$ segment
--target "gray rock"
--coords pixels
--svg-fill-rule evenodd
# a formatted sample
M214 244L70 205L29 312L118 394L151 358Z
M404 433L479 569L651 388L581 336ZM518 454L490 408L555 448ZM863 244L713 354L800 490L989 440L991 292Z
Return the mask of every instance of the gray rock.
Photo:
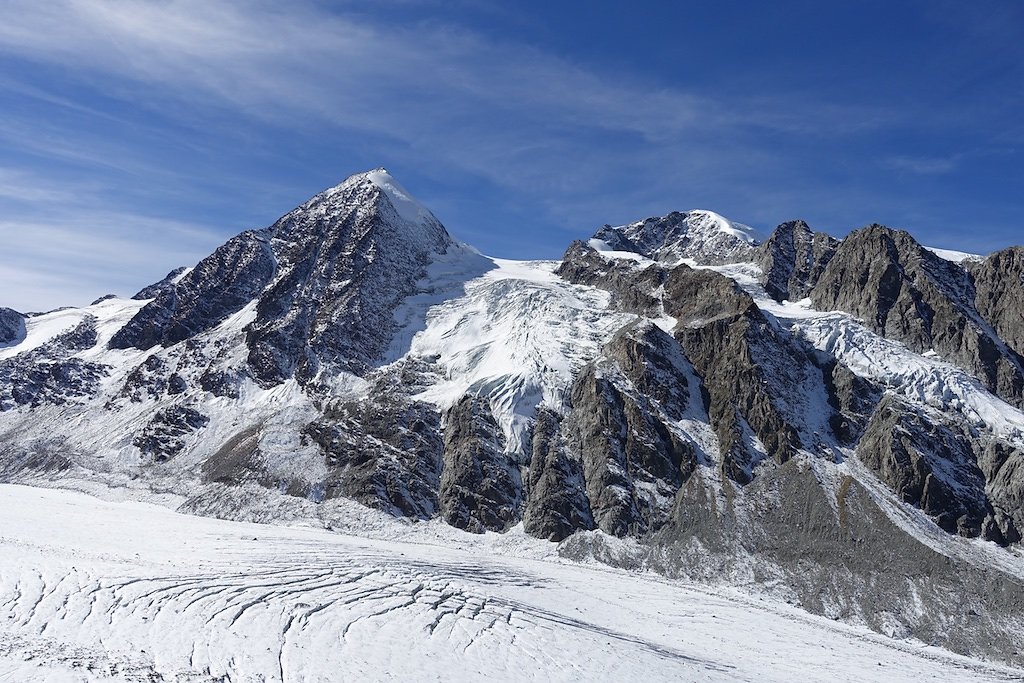
M159 289L154 299L140 310L126 325L113 335L109 345L113 349L139 348L148 349L157 345L170 346L213 328L252 301L270 280L275 273L275 260L268 243L269 235L266 231L249 231L231 239L202 261L178 282Z
M803 220L797 220L780 224L769 238L755 250L755 260L761 267L764 274L764 287L769 296L779 301L785 300L796 301L806 298L836 251L839 241L827 234L813 232Z
M717 434L722 454L721 467L724 475L742 485L751 481L754 467L767 456L780 464L790 459L803 445L795 424L799 424L795 415L788 415L778 405L782 396L795 394L799 387L787 368L806 368L815 373L807 353L796 347L790 338L783 336L758 309L753 300L729 279L716 273L680 266L672 270L666 285L665 311L679 320L674 334L700 378L707 393L708 413Z
M555 273L572 283L596 286L611 292L615 307L623 310L656 317L661 314L661 298L655 294L665 280L667 271L663 267L655 266L639 269L630 261L622 259L608 259L582 241L574 241L570 245Z
M925 416L922 411L887 395L881 401L857 447L857 456L866 464L905 502L918 507L934 519L939 526L948 532L968 536L978 536L985 530L987 539L1005 543L1004 536L1017 534L1014 529L1008 528L1005 535L993 522L991 507L987 500L984 477L978 466L974 446L968 436L949 426L936 422L934 416Z
M130 298L137 300L155 299L161 294L174 288L174 282L187 268L183 266L175 269L168 273L163 279L144 288Z
M642 535L660 527L667 520L674 494L697 466L699 456L692 444L666 424L692 411L687 371L692 372L672 338L654 325L643 324L621 330L605 348L605 359L588 364L580 373L572 388L569 413L563 423L564 434L574 460L582 462L585 484L593 519L602 530L617 536Z
M587 497L582 462L571 456L561 432L560 417L549 409L540 407L536 417L532 435L532 456L530 461L527 499L523 514L524 530L530 535L554 541L561 541L578 530L590 530L596 527Z
M572 559L598 559L614 566L645 569L688 580L719 582L723 576L739 577L813 613L834 619L863 623L880 632L946 647L963 654L1024 664L1024 638L1017 621L1024 604L1024 585L1018 578L991 567L982 568L956 556L945 555L916 539L893 521L859 482L851 477L844 477L837 490L818 479L812 466L796 458L775 469L768 470L743 490L742 497L723 490L729 505L717 505L709 483L694 475L680 491L673 521L630 553L593 535L574 535L562 545L559 552Z
M843 310L861 319L868 328L888 338L903 342L919 353L932 350L976 376L993 392L1018 407L1024 406L1024 359L1002 340L975 307L975 285L962 267L939 257L922 247L906 232L875 225L851 233L840 245L809 295L819 310Z
M62 405L81 402L96 395L101 381L109 372L108 366L72 357L77 352L90 349L97 344L96 318L89 316L71 330L58 335L46 343L34 349L0 361L0 411L6 411L18 406Z
M1024 247L1016 246L994 253L981 262L966 264L975 284L975 303L978 311L992 326L1001 339L1019 354L1024 354Z
M345 402L325 409L324 417L307 426L303 433L319 446L324 455L328 471L324 484L325 497L348 497L368 506L399 516L427 519L437 514L443 446L439 415L434 407L420 402L393 401L381 396L377 401Z
M655 260L672 264L684 259L691 259L700 264L717 264L748 260L756 244L739 237L736 230L722 230L718 220L724 220L707 212L698 210L686 212L674 212L662 217L653 217L624 226L614 227L605 225L595 233L594 238L603 241L613 250L634 252Z
M13 309L0 307L0 345L13 345L18 343L25 338L26 332L25 317Z
M440 482L441 516L452 526L479 533L485 530L503 531L518 521L523 497L523 484L518 464L511 454L505 452L504 439L486 400L466 395L447 412L444 433L444 464Z
M268 228L279 273L259 298L255 319L248 332L249 364L254 377L267 386L293 376L306 383L323 370L366 373L386 352L397 326L393 313L401 301L418 290L416 284L435 255L444 253L455 245L444 228L433 216L423 216L421 225L411 225L400 216L385 192L365 177L355 176L341 185L321 193Z
M179 405L175 405L159 410L132 442L143 454L150 457L157 463L162 463L179 454L184 450L191 435L209 423L209 418L192 407Z

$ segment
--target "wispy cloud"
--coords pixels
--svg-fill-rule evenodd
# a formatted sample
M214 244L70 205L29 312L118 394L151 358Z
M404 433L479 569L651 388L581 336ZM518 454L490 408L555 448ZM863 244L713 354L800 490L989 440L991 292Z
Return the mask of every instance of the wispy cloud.
M62 110L69 119L52 122L0 111L0 147L23 155L77 166L81 172L70 180L29 173L10 160L0 176L0 242L19 245L0 254L0 267L21 269L38 260L37 272L61 267L69 258L16 235L34 230L81 253L82 273L101 283L100 271L128 267L103 253L107 240L154 272L174 266L171 255L192 261L225 235L224 228L168 222L165 212L145 209L142 192L184 199L212 195L227 176L164 164L161 153L140 154L144 145L161 146L171 156L181 146L223 138L193 155L205 162L234 145L255 157L280 132L313 131L341 146L373 148L374 164L395 160L441 182L454 174L500 188L513 213L522 203L543 211L548 221L575 229L693 205L730 211L722 197L734 196L738 219L748 221L790 203L776 200L784 184L811 193L793 180L814 174L776 150L780 147L807 147L905 124L917 119L892 106L822 100L796 93L730 93L674 87L639 73L600 73L550 51L435 21L381 22L363 5L312 2L177 0L5 0L0 25L0 57L49 69L60 82L20 82L15 72L2 78L3 88ZM118 127L117 115L64 91L65 82L175 123L178 132L138 131L139 116L122 126L130 141L91 135L77 123L101 118ZM893 157L881 161L888 168L920 174L952 172L958 160ZM131 189L137 202L126 202L131 177L146 177L153 190ZM253 186L254 203L284 189ZM157 264L145 260L154 250L168 256ZM231 181L245 184L244 169ZM144 272L133 264L131 277Z
M882 165L887 168L895 170L927 175L948 173L956 169L962 156L956 155L946 157L896 156L888 157L882 160Z

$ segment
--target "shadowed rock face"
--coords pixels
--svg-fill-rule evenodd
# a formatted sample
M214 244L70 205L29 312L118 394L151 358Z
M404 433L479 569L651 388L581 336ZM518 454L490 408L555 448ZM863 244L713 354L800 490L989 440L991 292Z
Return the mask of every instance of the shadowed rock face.
M978 311L992 326L1001 339L1019 354L1024 354L1024 247L1012 247L992 254L980 263L967 264L975 286L975 303Z
M306 427L305 435L319 446L324 455L327 471L324 481L326 497L347 497L396 515L424 519L434 516L439 510L438 499L443 447L439 415L433 407L423 403L384 399L378 402L349 402L332 407L324 416ZM304 489L297 495L309 495Z
M752 480L754 467L764 458L770 457L780 464L790 459L803 444L794 425L798 423L796 415L786 415L777 402L782 390L791 395L799 391L797 379L787 368L801 368L817 375L813 381L822 382L821 374L808 355L772 325L750 298L729 279L709 271L697 271L681 266L672 270L666 284L666 312L678 320L674 335L702 381L708 400L708 412L719 439L722 472L727 477L742 484Z
M528 497L523 514L524 530L531 535L553 541L561 541L578 530L588 530L596 528L586 491L583 467L583 463L571 455L561 433L560 418L555 412L542 407L537 414L532 437L532 452L529 470Z
M692 411L684 360L670 337L654 325L643 325L621 330L606 347L606 361L590 364L582 370L573 387L570 400L571 409L562 426L570 451L582 465L589 505L596 523L603 531L619 536L643 534L665 523L676 491L698 464L698 455L693 445L672 430L668 423Z
M799 301L807 296L834 255L839 241L827 234L813 232L805 222L799 220L780 224L766 242L758 247L754 260L760 265L764 274L765 291L776 300Z
M12 309L0 307L0 345L16 343L25 338L25 320L23 315Z
M876 225L853 232L841 243L809 295L819 310L843 310L861 319L869 328L885 337L903 342L919 353L933 349L945 358L974 374L992 391L1018 407L1024 405L1024 359L1004 342L975 307L976 288L965 270L956 264L942 259L919 245L908 233Z
M444 433L444 464L440 482L441 516L452 526L479 533L487 530L503 531L519 520L523 492L522 480L518 465L504 447L504 439L486 400L466 395L447 412Z
M155 285L155 298L135 315L132 320L114 335L109 345L113 349L139 348L148 349L158 345L169 346L209 330L240 310L257 296L273 275L275 266L266 231L243 233L230 240L201 262L175 285L167 280Z
M914 408L887 395L879 405L857 448L858 458L867 465L904 501L918 507L934 518L937 524L947 532L970 536L984 535L986 539L1005 544L1005 538L1020 537L1011 523L1000 530L986 496L984 477L978 466L974 446L969 437L946 425L938 424Z

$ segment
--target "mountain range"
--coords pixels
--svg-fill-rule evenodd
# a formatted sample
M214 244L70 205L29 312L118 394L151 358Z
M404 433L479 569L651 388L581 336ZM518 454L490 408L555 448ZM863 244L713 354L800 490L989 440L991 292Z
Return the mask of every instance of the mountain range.
M332 501L351 500L411 522L438 518L468 532L522 531L558 543L560 555L699 581L760 586L814 613L990 659L1024 664L1024 247L1012 247L984 257L926 248L907 232L871 224L839 240L800 221L782 223L767 237L710 211L692 210L598 229L591 240L571 242L560 261L514 261L489 257L458 241L384 169L375 169L322 192L268 227L236 235L193 267L179 269L130 298L107 296L88 306L27 315L0 307L0 481L84 489L116 487L138 497L172 493L186 498L181 512L255 521L301 518L329 522Z

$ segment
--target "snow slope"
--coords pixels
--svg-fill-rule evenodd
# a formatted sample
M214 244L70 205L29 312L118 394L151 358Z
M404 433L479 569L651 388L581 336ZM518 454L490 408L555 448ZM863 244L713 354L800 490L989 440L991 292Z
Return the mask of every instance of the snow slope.
M1017 680L1023 672L987 665L923 645L890 640L867 631L808 616L789 606L723 589L719 592L641 574L516 556L492 536L465 538L465 546L368 540L310 529L254 525L181 515L144 503L106 503L78 493L2 485L0 493L0 681L386 681L478 680L827 681Z

